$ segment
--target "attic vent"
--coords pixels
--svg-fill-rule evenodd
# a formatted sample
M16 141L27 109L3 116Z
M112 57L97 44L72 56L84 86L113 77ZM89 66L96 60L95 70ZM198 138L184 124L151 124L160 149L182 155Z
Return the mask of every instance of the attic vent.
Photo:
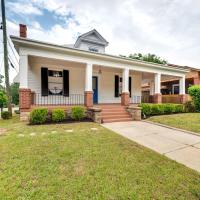
M94 47L89 47L89 51L94 52L98 52L98 49Z

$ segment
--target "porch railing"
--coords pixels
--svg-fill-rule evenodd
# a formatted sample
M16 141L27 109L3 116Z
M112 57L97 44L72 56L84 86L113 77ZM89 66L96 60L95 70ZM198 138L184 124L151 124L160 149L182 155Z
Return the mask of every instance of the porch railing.
M131 97L130 98L130 103L133 104L140 104L141 102L141 96L133 96Z
M58 105L62 106L67 105L84 105L84 95L82 94L70 94L67 98L67 96L58 95L54 95L42 96L41 94L37 93L36 92L33 96L33 105L42 106L53 106Z

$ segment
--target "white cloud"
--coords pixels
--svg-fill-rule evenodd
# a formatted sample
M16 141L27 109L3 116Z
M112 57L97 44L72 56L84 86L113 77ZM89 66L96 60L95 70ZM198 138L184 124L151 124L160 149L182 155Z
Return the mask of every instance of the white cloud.
M199 24L200 12L200 2L196 0L181 0L181 4L179 0L151 0L111 0L107 1L103 0L70 0L66 1L60 0L31 0L29 1L24 1L24 5L30 5L25 9L24 16L25 17L31 14L42 14L42 9L47 9L63 20L67 20L66 14L72 13L75 18L68 20L66 24L59 24L55 25L49 30L44 30L38 22L32 21L32 26L28 28L28 37L60 44L74 43L78 33L83 33L95 27L110 43L107 49L108 53L128 55L130 53L140 52L145 53L155 53L172 63L200 67L200 58L198 54L200 51L199 42L200 28ZM9 22L9 28L11 33L16 33L17 30L16 25Z
M18 14L27 15L33 15L31 14L38 15L42 15L42 11L38 8L32 5L31 3L19 1L20 2L8 2L7 5L8 11L11 12Z

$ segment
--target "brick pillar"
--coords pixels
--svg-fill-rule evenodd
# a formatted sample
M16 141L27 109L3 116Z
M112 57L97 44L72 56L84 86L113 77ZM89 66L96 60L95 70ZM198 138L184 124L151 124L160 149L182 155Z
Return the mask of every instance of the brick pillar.
M180 96L180 103L182 104L186 103L187 99L187 95L186 94L182 94L178 96Z
M162 103L162 94L158 93L156 94L154 94L153 97L153 103Z
M23 88L19 89L19 98L20 110L26 110L30 109L32 101L32 99L31 90L29 89L21 89Z
M84 98L84 103L86 107L92 107L93 105L93 91L85 91Z
M193 80L194 85L200 85L200 78L198 77L194 77Z
M123 92L121 95L121 105L128 106L130 102L129 92Z

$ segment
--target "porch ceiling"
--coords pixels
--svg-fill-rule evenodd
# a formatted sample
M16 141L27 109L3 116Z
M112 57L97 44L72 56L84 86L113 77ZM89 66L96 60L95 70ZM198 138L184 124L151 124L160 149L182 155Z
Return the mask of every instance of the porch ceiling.
M59 66L74 67L85 67L85 64L83 63L76 62L63 60L57 59L48 58L40 57L33 56L29 56L29 63L31 66L31 63L38 63L42 65L42 64L46 65L44 64L53 65Z

